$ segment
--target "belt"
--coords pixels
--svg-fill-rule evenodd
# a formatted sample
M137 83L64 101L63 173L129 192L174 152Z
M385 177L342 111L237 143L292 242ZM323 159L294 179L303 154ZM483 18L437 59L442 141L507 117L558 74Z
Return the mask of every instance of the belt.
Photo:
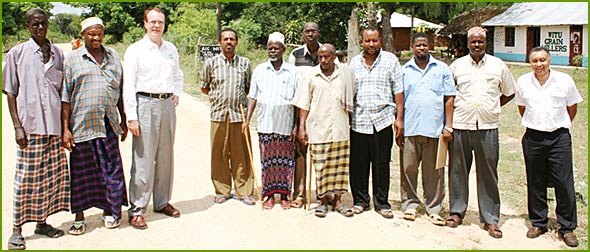
M143 96L147 97L160 99L162 100L167 99L171 97L172 97L173 93L153 93L137 92L137 94Z

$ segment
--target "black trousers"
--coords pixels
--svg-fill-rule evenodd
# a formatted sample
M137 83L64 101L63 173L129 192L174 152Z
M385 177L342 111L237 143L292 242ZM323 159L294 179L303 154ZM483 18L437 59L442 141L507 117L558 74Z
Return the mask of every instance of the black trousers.
M392 125L372 134L362 134L351 130L350 147L350 160L349 177L354 205L362 206L366 208L370 207L370 201L368 189L369 172L372 172L373 201L375 210L386 209L392 208L388 201L388 195L390 183L390 169L391 151L393 144L393 134Z
M577 227L577 215L573 177L571 137L568 129L561 128L552 132L544 132L531 129L527 129L522 139L522 143L526 169L527 181L527 193L529 218L533 226L542 227L546 227L548 222L547 187L547 182L552 180L554 187L557 206L556 211L557 221L561 226L559 231L561 234L570 232Z

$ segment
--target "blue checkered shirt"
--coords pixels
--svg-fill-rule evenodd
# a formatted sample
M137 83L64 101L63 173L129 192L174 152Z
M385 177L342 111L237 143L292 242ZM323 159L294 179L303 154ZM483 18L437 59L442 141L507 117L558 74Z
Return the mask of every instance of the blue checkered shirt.
M85 142L93 139L106 137L106 128L104 122L106 116L117 134L121 134L122 130L119 125L119 118L117 112L117 104L121 96L122 82L122 68L119 56L114 49L103 47L106 53L101 65L99 65L85 47L82 47L69 54L65 61L62 94L62 102L68 102L71 106L71 112L69 122L69 128L73 135L75 143Z
M361 54L354 57L349 64L354 73L357 84L354 101L354 109L352 115L352 130L359 133L368 134L374 134L374 130L379 131L393 124L395 117L396 108L394 95L403 92L403 76L400 63L396 56L391 53L381 50L370 69L364 63L363 55Z

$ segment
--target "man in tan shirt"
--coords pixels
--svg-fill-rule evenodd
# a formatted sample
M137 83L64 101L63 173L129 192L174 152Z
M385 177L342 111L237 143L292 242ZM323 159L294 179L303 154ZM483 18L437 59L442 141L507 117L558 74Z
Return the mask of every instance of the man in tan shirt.
M311 160L316 172L316 180L317 194L321 201L321 205L315 210L315 215L319 217L325 217L328 210L328 205L332 205L333 209L347 217L353 216L352 210L341 203L341 195L348 191L349 143L350 136L349 129L349 114L352 110L354 83L355 78L352 72L347 66L333 63L336 57L334 45L326 44L319 47L318 56L321 64L313 68L304 79L298 88L293 99L293 104L300 109L299 132L298 136L301 142L310 146Z
M484 228L493 238L502 238L502 232L498 226L500 211L500 204L497 169L499 153L498 133L499 117L502 106L514 98L515 89L514 85L515 81L505 63L498 58L485 53L486 45L486 30L480 27L474 27L468 30L468 46L470 54L458 59L449 66L456 84L455 108L453 118L453 139L449 144L450 163L449 172L449 184L450 214L445 223L451 227L456 227L461 224L467 208L469 191L468 180L473 158L473 151L475 154L480 222L484 223Z

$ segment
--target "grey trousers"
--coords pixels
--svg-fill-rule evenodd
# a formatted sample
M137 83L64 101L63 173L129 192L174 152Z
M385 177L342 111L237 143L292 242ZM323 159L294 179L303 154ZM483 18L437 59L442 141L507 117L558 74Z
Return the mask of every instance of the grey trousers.
M140 132L140 136L133 136L132 149L133 157L130 173L129 194L129 198L131 205L129 209L129 215L139 215L144 214L149 203L150 196L153 194L153 206L154 210L159 210L165 207L168 203L171 197L173 181L174 159L174 143L176 123L176 119L175 108L171 98L163 100L141 96L138 96L138 117Z
M449 182L450 214L458 214L464 218L468 204L469 188L468 182L469 174L473 159L472 150L475 154L478 197L480 222L487 224L496 224L499 222L500 210L500 200L498 186L498 180L497 169L499 154L498 129L484 130L459 130L455 129L453 133L453 139L449 144L450 163L449 172Z
M438 138L431 138L423 136L412 136L404 138L403 159L403 169L401 169L401 205L403 210L411 209L415 209L419 206L420 202L417 192L418 166L421 166L423 195L425 208L428 214L440 214L445 193L444 190L444 167L439 169L435 169L436 161L436 157L438 142Z

